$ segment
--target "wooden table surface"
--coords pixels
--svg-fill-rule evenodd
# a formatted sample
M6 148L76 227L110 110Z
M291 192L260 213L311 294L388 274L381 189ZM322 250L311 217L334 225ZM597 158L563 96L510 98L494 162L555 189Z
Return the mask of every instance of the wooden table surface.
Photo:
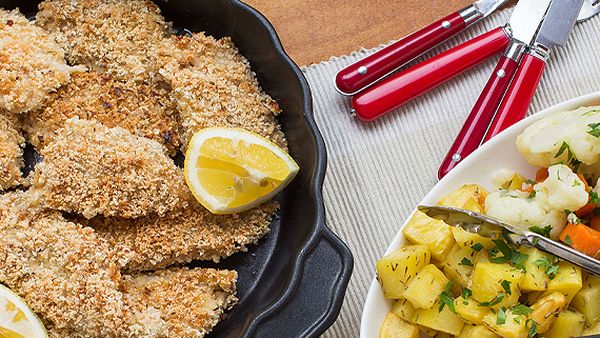
M264 14L275 26L286 50L299 65L307 65L325 60L333 56L345 55L362 47L371 48L404 36L436 20L473 2L473 0L402 0L398 1L378 0L243 0Z

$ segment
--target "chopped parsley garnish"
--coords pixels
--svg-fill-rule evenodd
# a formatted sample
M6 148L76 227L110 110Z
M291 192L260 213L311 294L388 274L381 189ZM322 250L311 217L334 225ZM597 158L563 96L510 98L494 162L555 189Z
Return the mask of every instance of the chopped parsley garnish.
M480 243L476 243L471 246L471 248L475 251L481 251L483 249L483 245Z
M516 315L519 315L528 316L533 310L529 307L525 305L521 304L516 304L518 305L514 305L511 309L511 312Z
M468 299L472 296L472 290L471 290L468 288L463 287L462 289L462 293L461 295L465 300Z
M571 246L572 246L572 241L569 235L566 235L565 239L563 241L566 245Z
M446 285L444 290L440 295L438 303L439 303L439 308L437 309L441 312L446 304L452 312L456 312L455 306L454 304L454 300L450 292L451 289L453 285L453 281L449 281Z
M498 294L495 298L488 302L483 302L478 305L481 306L492 306L496 305L502 301L504 299L505 295L503 294Z
M573 182L572 187L574 187L581 186L582 184L580 180L579 179L575 179Z
M501 285L507 295L511 295L512 294L511 287L510 289L511 282L506 280L502 280Z
M536 192L537 191L533 190L529 193L528 198L534 198L536 196Z
M510 248L506 242L502 239L492 240L496 245L495 249L496 247L504 256L490 258L491 263L498 263L498 264L510 262L513 266L523 270L525 270L523 263L528 257L528 255L522 253L516 250Z
M526 322L526 326L527 325L530 323L531 323L530 328L528 334L528 338L534 337L537 333L537 324L534 320L530 319L529 318Z
M567 153L567 160L569 165L575 168L575 171L577 170L576 168L578 168L581 163L575 156L570 147L567 143L563 141L563 142L557 153L554 157L557 158L561 156L565 151L566 149ZM559 175L557 179L562 181L562 180Z
M600 138L600 123L591 123L587 125L591 130L590 129L587 133L597 138Z
M542 228L535 226L529 227L529 230L533 232L541 235L545 237L550 238L550 233L553 227L550 225L548 225Z
M502 308L498 310L497 317L497 322L496 320L497 325L502 325L506 323L506 317L507 317L505 308Z
M598 195L598 193L592 191L591 193L590 191L590 202L594 204L600 204L600 199Z
M536 183L535 181L530 179L526 179L525 183L531 185L535 185Z
M472 268L473 264L472 261L469 259L465 257L464 257L459 264L460 265L471 266Z
M539 267L544 268L544 272L547 274L550 279L554 279L559 270L558 260L555 256L551 259L546 256L545 256L541 258L540 258L533 262L534 265Z

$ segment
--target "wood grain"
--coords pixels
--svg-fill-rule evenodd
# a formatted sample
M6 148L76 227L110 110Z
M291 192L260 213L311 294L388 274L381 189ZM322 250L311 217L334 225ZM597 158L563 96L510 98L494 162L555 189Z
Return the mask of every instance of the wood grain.
M470 4L474 0L403 0L397 1L377 0L244 0L263 13L273 24L278 32L286 50L299 65L307 65L325 60L333 56L345 55L362 47L371 48L406 35L450 13Z

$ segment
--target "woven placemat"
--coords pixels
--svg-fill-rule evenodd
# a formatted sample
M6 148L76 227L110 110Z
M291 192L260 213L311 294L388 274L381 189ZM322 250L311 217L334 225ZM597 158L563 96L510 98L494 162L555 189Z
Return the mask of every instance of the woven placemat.
M324 191L328 225L345 241L354 254L355 266L340 316L334 325L326 332L325 337L358 337L362 309L369 285L374 275L374 263L382 254L397 232L404 219L420 200L436 183L437 168L492 72L498 58L492 59L405 105L395 112L371 123L364 123L351 116L349 100L335 92L333 80L338 70L373 51L362 50L351 55L332 59L304 69L314 97L316 120L326 142L329 162ZM600 15L576 26L566 46L554 51L530 109L530 114L570 98L600 90ZM511 11L505 9L423 56L433 55L505 23Z

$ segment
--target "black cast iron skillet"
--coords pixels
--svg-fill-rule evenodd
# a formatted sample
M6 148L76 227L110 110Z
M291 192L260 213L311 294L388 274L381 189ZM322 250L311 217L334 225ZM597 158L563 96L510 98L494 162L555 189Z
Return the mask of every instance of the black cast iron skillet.
M193 32L203 31L216 37L231 36L241 52L250 62L264 90L278 102L284 112L278 118L288 139L290 152L301 168L299 174L278 198L282 207L267 236L245 253L237 254L217 265L198 262L196 266L215 266L234 269L239 272L238 291L239 303L214 330L210 337L314 337L319 335L334 322L338 315L353 266L352 256L346 245L325 226L325 213L322 195L322 186L326 168L326 149L313 117L311 93L306 81L299 69L285 53L273 28L266 18L250 6L234 0L159 0L158 3L167 19L174 22L176 27L189 29ZM11 9L18 6L25 14L34 15L39 1L0 0L0 7ZM29 166L35 161L30 146L26 155Z

